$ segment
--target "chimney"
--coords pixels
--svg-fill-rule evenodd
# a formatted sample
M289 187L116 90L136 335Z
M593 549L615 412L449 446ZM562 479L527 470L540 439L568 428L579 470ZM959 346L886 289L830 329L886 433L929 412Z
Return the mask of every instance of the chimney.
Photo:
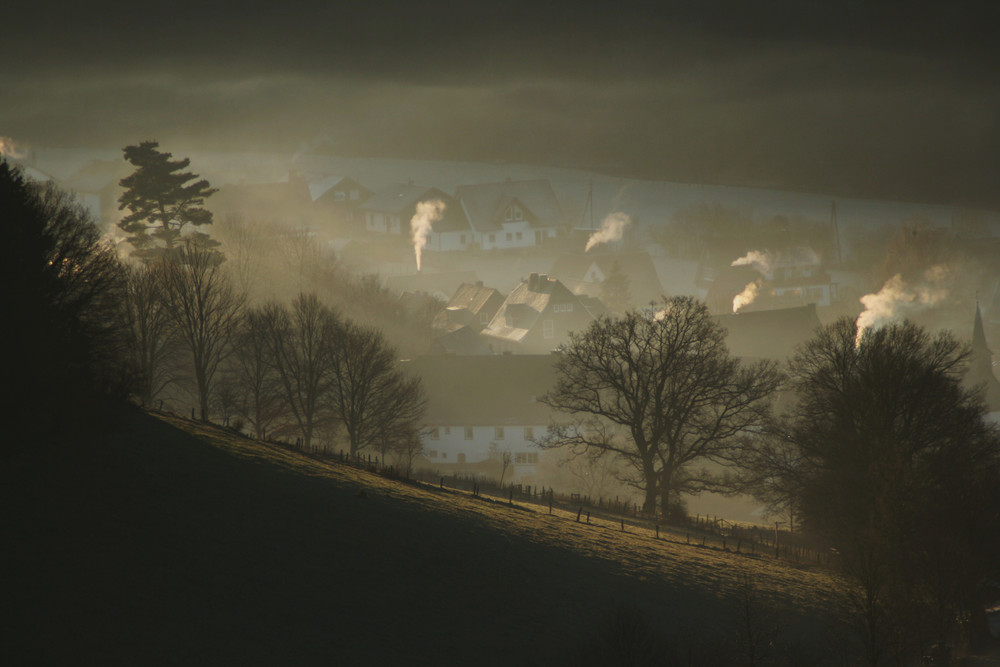
M530 273L528 281L528 287L530 291L537 291L539 285L539 281L540 277L538 273Z

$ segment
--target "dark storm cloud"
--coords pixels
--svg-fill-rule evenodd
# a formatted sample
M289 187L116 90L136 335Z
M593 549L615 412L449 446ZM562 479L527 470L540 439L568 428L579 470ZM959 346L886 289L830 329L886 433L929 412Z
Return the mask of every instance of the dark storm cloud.
M120 144L146 137L215 148L252 146L288 149L319 135L328 136L345 152L422 157L519 160L601 167L637 175L949 200L989 200L1000 180L998 49L990 34L1000 15L992 4L771 1L733 2L674 2L654 14L647 3L475 3L469 2L280 4L225 6L217 2L76 4L54 11L42 4L16 6L2 45L4 87L0 91L0 133L42 143Z

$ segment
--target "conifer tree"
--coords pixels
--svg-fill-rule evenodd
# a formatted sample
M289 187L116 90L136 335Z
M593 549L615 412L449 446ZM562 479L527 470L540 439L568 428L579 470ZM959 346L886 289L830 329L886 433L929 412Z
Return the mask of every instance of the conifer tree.
M186 170L190 163L188 158L173 161L171 153L160 151L157 141L146 141L123 148L125 159L137 169L119 183L125 190L119 199L119 210L129 209L129 213L117 225L129 235L128 240L140 258L149 260L175 249L186 225L199 226L212 224L212 213L203 207L205 199L217 191L209 182ZM207 248L219 245L202 231L186 235L186 240L192 244Z

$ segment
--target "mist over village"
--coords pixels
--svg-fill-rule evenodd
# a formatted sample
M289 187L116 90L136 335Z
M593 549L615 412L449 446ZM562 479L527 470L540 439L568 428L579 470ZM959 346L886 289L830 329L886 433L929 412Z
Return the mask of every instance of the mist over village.
M673 3L656 11L632 3L572 7L384 3L365 8L295 4L232 16L219 6L183 2L171 9L108 7L106 22L61 6L46 28L15 33L0 49L0 216L7 334L1 377L4 433L3 657L11 664L1000 665L1000 87L991 66L997 45L985 29L998 11L982 3L907 8L902 14L884 4ZM18 7L17 25L38 26L43 7Z

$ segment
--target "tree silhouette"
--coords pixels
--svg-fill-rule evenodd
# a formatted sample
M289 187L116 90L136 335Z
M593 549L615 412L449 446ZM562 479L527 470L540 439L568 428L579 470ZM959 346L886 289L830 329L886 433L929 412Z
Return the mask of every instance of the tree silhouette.
M405 442L413 437L426 406L426 400L419 379L407 377L398 366L395 350L387 344L381 332L349 322L344 322L338 337L333 358L331 392L335 415L347 431L352 454L368 447L378 448L380 442L390 441Z
M126 367L120 363L122 336L115 313L122 289L122 268L111 245L103 241L95 224L70 196L49 184L41 185L28 181L19 170L0 160L0 217L6 237L0 248L0 310L4 319L5 346L0 363L5 443L16 444L20 433L42 434L70 426L77 430L96 423L97 409L107 405L106 398L120 396L129 380Z
M293 303L291 309L276 303L269 304L260 311L259 325L264 331L270 362L277 375L283 401L294 417L306 448L310 448L316 426L327 412L333 362L340 326L337 315L313 294L301 294Z
M774 364L766 361L747 366L730 357L724 342L725 333L708 312L706 305L687 296L662 300L655 311L632 311L619 318L600 317L585 332L570 334L570 342L561 348L556 365L558 376L555 388L540 400L555 409L574 416L575 422L553 425L542 444L548 447L565 446L609 452L627 461L637 475L631 482L644 492L643 512L654 513L658 494L664 512L677 493L704 490L711 481L706 475L692 473L690 467L697 461L733 462L744 439L763 428L770 413L770 399L780 380Z
M797 399L771 442L752 460L768 494L788 493L788 501L801 510L805 528L838 550L846 573L858 584L851 593L865 639L865 653L874 665L890 650L898 661L920 649L921 639L951 640L958 611L970 608L977 581L1000 570L1000 442L996 431L983 423L981 398L961 385L969 351L948 334L933 336L909 322L866 331L858 343L855 322L844 318L818 332L791 360L788 373Z
M146 141L123 149L125 159L136 167L136 171L119 182L125 190L119 198L119 210L129 209L129 213L117 225L129 235L128 240L142 260L154 258L177 247L185 226L200 226L212 223L212 213L203 207L205 199L218 190L210 187L209 182L185 170L190 164L190 159L171 160L172 154L158 150L159 144L155 141ZM205 234L198 232L189 235L188 242L207 247L218 245Z
M222 269L218 253L192 243L183 243L163 259L162 266L165 287L163 295L179 336L190 354L201 420L208 420L210 397L220 365L230 356L245 297L233 288L227 274Z

